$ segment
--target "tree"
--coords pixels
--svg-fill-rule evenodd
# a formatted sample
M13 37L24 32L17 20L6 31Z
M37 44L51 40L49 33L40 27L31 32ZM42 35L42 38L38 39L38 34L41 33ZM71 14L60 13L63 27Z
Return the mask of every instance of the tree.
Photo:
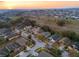
M65 24L65 20L57 20L56 24L60 26L64 26Z
M75 55L75 57L79 57L79 53L78 51Z
M0 44L4 44L6 41L6 39L2 36L0 36Z
M79 43L79 35L77 34L73 31L63 31L62 34L62 36L67 37L71 40L74 41L78 41Z
M33 39L28 39L28 41L26 43L27 46L31 47L35 45L35 41L31 40Z
M45 31L49 31L50 33L51 29L50 30L49 26L45 26L45 25L40 28Z
M57 47L53 47L48 50L52 51L50 53L56 57L60 57L61 56L61 52Z
M31 20L27 18L28 19L24 19L23 24L28 25L26 26L31 26L29 25L34 26L36 25L36 21L32 20Z
M46 38L42 35L37 35L37 38L40 40L44 41L45 39Z
M48 43L48 39L46 38L44 37L46 36L41 35L37 35L38 40L40 40L46 43L47 44Z

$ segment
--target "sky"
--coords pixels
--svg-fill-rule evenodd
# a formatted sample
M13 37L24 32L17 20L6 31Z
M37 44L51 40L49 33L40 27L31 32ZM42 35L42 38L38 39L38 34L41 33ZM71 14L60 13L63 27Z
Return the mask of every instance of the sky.
M7 0L3 0L5 1L0 1L0 9L42 9L55 8L64 8L75 7L79 7L79 2L77 1L32 1L28 0L30 1L20 0L12 0L14 1Z

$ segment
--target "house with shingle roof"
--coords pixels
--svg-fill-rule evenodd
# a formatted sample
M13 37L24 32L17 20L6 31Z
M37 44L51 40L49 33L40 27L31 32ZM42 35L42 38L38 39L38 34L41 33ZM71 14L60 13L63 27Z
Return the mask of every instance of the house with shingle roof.
M58 41L63 37L59 36L61 35L55 34L53 35L52 35L48 38L49 40L50 41L54 43L54 42Z

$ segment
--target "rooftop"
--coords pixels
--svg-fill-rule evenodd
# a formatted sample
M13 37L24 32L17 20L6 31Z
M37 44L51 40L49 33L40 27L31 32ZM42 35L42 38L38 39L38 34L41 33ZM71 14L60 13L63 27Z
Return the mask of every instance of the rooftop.
M38 56L39 57L54 57L52 55L47 52L43 51L44 52L40 52Z
M6 46L9 50L13 50L19 48L21 46L17 43L11 43L13 44L9 44Z
M59 35L53 34L55 35L50 36L49 39L51 40L52 39L56 41L60 39L62 37Z

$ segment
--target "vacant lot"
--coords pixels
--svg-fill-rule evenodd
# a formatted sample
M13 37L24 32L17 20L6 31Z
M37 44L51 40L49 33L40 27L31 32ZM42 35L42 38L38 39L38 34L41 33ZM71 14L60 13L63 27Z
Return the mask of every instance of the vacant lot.
M37 17L31 18L31 19L36 21L38 25L39 23L41 26L46 25L50 27L51 29L59 31L65 31L69 30L72 31L70 30L77 32L75 33L79 33L79 20L75 20L67 19L68 23L67 23L63 26L58 26L56 22L58 19L59 21L59 18L55 18L50 16L51 17L45 16L39 16L41 17Z

